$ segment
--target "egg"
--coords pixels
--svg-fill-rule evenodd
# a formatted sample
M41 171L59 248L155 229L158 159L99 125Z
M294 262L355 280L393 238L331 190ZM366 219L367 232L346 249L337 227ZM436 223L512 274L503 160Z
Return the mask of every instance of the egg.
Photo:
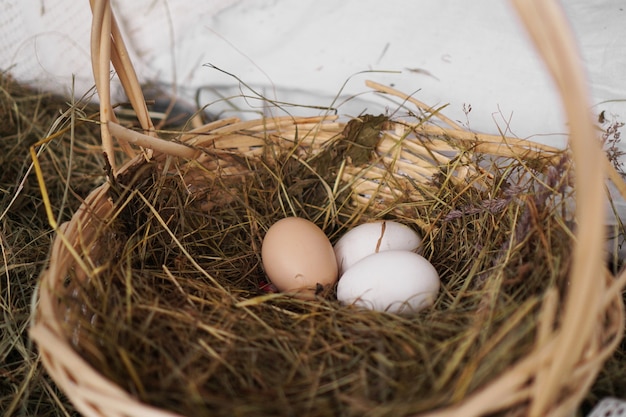
M416 231L405 225L394 221L384 220L359 225L345 233L334 245L335 256L336 256L340 275L357 262L369 255L379 252L393 250L416 251L420 248L422 242L422 238Z
M268 230L263 240L261 253L264 270L270 280L279 291L289 293L300 298L311 299L321 288L332 285L337 281L338 273L337 264L332 244L323 231L311 221L301 218L289 217L280 220L272 225Z
M337 286L337 299L343 304L351 304L369 309L400 314L408 314L417 312L433 305L440 288L440 279L436 270L428 260L416 253L407 251L384 251L367 256L356 263L342 275Z

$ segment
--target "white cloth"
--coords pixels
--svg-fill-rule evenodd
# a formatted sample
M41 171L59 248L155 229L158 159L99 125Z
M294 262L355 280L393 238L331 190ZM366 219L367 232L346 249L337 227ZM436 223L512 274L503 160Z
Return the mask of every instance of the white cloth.
M209 1L143 0L127 1L113 0L113 4L142 80L177 84L191 91L201 86L223 86L236 84L233 79L201 65L212 63L251 84L271 90L272 82L282 92L299 91L304 103L308 103L306 91L314 97L332 97L348 77L362 70L390 70L403 72L399 74L372 73L356 76L347 86L346 93L364 92L363 80L368 78L394 85L405 93L419 90L417 97L432 105L451 103L446 112L453 119L466 122L463 104L471 104L470 127L479 131L494 133L510 118L512 132L522 137L565 131L559 101L541 62L530 45L508 2L500 0L461 2L450 0L389 0L383 5L379 0L301 0L296 3L283 0L217 0ZM36 1L0 0L0 64L18 79L48 89L67 93L71 85L71 75L75 73L77 94L84 92L92 83L89 55L90 12L87 0L44 0ZM626 26L622 24L626 12L621 0L605 0L601 4L578 0L566 0L565 7L577 34L588 71L597 112L607 110L626 116L623 103L605 103L626 98Z
M521 137L565 132L560 105L551 82L508 3L501 0L479 0L472 2L445 0L389 0L383 5L379 0L301 0L296 3L283 0L218 0L208 1L144 0L126 1L114 0L113 5L142 80L178 85L191 94L197 87L236 85L233 79L202 65L209 62L272 94L272 83L281 92L309 103L306 91L316 98L332 97L348 77L362 70L402 71L398 74L371 73L358 75L347 85L346 94L366 91L362 83L367 78L394 85L405 93L419 90L417 97L432 105L450 103L446 113L455 120L467 122L462 105L472 105L468 123L475 130L494 133L509 120L512 132ZM89 55L90 12L87 0L44 0L36 1L0 0L0 64L19 80L57 91L67 92L71 85L71 75L76 74L76 93L82 93L92 85ZM625 103L605 101L625 99L626 93L626 32L624 4L619 0L606 0L600 4L579 0L566 0L565 7L578 36L590 79L595 111L607 110L626 117Z
M614 398L608 397L600 401L587 417L618 417L626 415L626 400L622 400Z
M396 73L375 72L356 75L346 84L345 95L367 92L362 82L367 79L393 85L402 92L416 92L415 97L433 106L450 103L443 113L476 131L496 134L503 129L508 134L562 146L567 132L559 98L541 60L535 52L508 1L500 0L478 0L467 2L448 0L319 0L222 0L200 1L174 0L111 0L141 80L177 86L179 95L191 97L203 86L219 88L223 94L239 93L235 79L202 64L210 63L233 74L272 98L304 104L327 106L347 78L363 70L400 71ZM67 93L71 86L73 73L76 77L75 92L79 97L92 86L89 49L91 15L87 0L0 0L0 68L8 71L19 80L49 90ZM564 6L580 44L584 64L588 72L594 111L622 121L626 119L626 94L626 5L620 0L589 2L585 0L564 0ZM364 111L394 110L394 104L367 93L340 111L353 115ZM200 96L204 105L216 96L207 90Z

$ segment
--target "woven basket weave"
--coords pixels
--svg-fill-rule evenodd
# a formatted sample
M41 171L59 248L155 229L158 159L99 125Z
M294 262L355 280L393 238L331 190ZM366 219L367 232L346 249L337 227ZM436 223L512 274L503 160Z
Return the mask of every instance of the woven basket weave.
M571 130L571 145L576 169L578 244L573 248L574 260L567 299L559 300L555 293L546 293L535 347L528 355L487 385L453 407L432 412L428 416L478 416L517 406L521 414L533 416L567 416L578 406L606 359L621 339L624 324L621 290L626 277L612 277L603 265L603 174L606 164L588 113L583 79L575 61L576 54L562 14L552 2L517 0L515 4L529 29L562 92ZM95 79L101 101L103 148L118 175L148 160L161 161L166 155L178 157L203 168L196 172L235 173L242 169L231 160L233 155L255 156L270 147L293 146L293 142L317 150L347 127L331 117L309 118L283 118L241 122L233 119L217 121L183 137L176 143L126 130L116 123L109 100L109 61L113 63L144 129L154 132L138 84L107 1L91 1L94 14L92 54ZM42 275L38 302L30 334L38 346L44 367L84 416L172 416L177 415L144 404L107 379L77 354L62 324L67 318L61 295L71 290L64 281L71 271L78 280L87 279L90 261L98 258L98 252L107 249L92 246L93 241L112 213L113 205L108 198L109 183L92 191L70 222L59 227L52 249L49 266ZM404 140L416 127L391 121L377 150L382 162L364 171L345 170L342 175L361 179L353 182L354 205L371 204L368 195L384 196L382 203L393 202L402 191L395 186L408 176L424 184L436 166L450 162L450 154L460 149L439 143L429 150L420 147L415 140ZM482 142L483 151L498 154L498 148L516 149L520 158L534 152L551 152L548 148L522 141L501 146L499 137ZM117 171L114 164L112 135L120 139L120 146L134 157ZM456 142L461 143L474 137L457 129ZM469 168L459 165L454 176L463 178ZM186 178L191 185L204 179L199 175ZM390 169L384 158L400 162ZM565 316L556 318L556 312L562 309ZM131 144L142 147L140 154ZM200 147L212 152L199 152Z

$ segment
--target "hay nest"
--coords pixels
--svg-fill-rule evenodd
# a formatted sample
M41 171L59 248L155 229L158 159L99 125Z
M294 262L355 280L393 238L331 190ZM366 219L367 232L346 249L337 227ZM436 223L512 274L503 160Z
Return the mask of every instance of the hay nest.
M556 367L572 373L557 386L551 373L541 373L559 344L572 336L552 337L567 326L573 313L565 301L571 299L579 259L574 254L574 228L586 228L573 218L573 171L569 153L512 138L484 136L465 131L433 109L388 88L370 83L379 93L394 95L418 106L389 115L362 115L346 121L327 114L316 118L283 117L242 122L235 119L220 120L164 141L153 130L114 24L110 19L115 47L111 56L145 133L129 130L116 122L107 98L108 37L95 36L93 54L100 94L103 143L108 163L108 182L91 193L70 223L59 226L48 269L43 274L37 319L31 334L40 347L44 364L82 412L89 415L346 415L409 415L439 408L443 414L479 415L495 411L562 415L581 399L600 366L621 339L623 309L618 285L602 265L600 248L591 248L598 286L606 290L596 300L597 330ZM440 273L443 288L432 309L410 317L362 310L338 304L332 290L306 302L269 291L260 262L260 243L269 225L286 216L306 217L320 226L333 241L354 226L374 219L395 219L424 233L424 254ZM127 154L136 154L131 143L145 148L118 170L113 135ZM109 16L104 2L94 10L95 23ZM576 353L587 355L582 363Z
M59 306L63 315L62 330L82 357L109 379L146 403L188 415L328 415L331 410L339 415L359 415L368 409L372 415L408 414L450 404L475 389L527 353L533 346L541 303L547 288L565 290L571 250L571 220L564 204L571 192L566 154L544 152L535 159L490 160L488 174L478 161L485 156L459 147L465 144L444 135L424 134L418 130L426 121L389 120L385 117L363 117L347 123L285 119L228 124L200 137L202 156L184 164L170 159L135 162L100 189L75 236L82 264L60 261L52 276L65 275ZM397 219L425 233L424 253L440 273L444 287L434 309L411 318L366 311L338 304L333 293L320 295L317 301L304 301L266 292L259 248L265 231L277 220L288 215L310 218L334 240L353 226L375 218ZM359 135L347 140L353 126L374 136L370 155L357 166L349 152L364 141ZM440 149L457 154L436 163ZM430 169L423 179L405 172ZM346 142L355 146L338 150Z
M442 164L430 164L435 172L426 183L400 172L401 161L379 151L377 159L391 158L389 163L352 165L338 181L339 163L316 169L345 139L339 124L307 122L280 128L281 123L264 120L228 135L227 150L245 138L262 140L258 156L239 151L227 165L222 157L179 164L166 158L161 163L140 161L103 188L96 202L105 211L89 219L95 240L85 239L86 223L80 233L80 251L86 270L77 265L54 272L67 275L61 300L64 318L63 329L75 348L95 369L145 402L186 415L338 415L359 415L368 409L372 415L403 415L445 405L462 398L527 353L533 346L541 303L548 287L565 288L570 261L571 223L562 204L569 194L566 155L537 158L532 171L516 159L491 164L488 176L465 152L462 167L473 173L460 180L452 174L460 156ZM425 254L441 274L444 287L434 309L411 318L341 306L331 292L314 301L304 301L266 292L259 248L265 231L276 221L288 215L310 218L334 240L353 226L376 218L397 219L425 233ZM428 145L443 141L449 149L459 145L447 137L403 135L378 127L377 138L436 154ZM304 138L320 142L324 132L331 132L328 147L310 155ZM405 129L409 123L384 119L384 124ZM415 158L404 163L419 166ZM340 162L348 157L337 153Z

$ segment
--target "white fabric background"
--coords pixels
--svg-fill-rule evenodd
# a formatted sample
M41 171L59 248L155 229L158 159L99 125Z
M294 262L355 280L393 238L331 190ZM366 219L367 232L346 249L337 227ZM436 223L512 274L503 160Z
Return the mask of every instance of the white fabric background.
M205 85L233 85L234 80L201 65L212 63L254 85L276 85L279 91L307 91L314 97L331 97L349 76L361 70L398 70L401 74L370 73L357 76L348 84L347 93L365 92L362 82L367 78L393 84L405 92L419 91L416 97L433 105L450 103L447 114L464 122L463 104L472 104L470 124L473 129L492 133L498 131L494 120L511 119L511 129L521 137L565 131L558 99L543 68L507 2L500 0L478 0L471 2L448 0L388 0L383 7L378 0L302 0L295 2L284 0L219 0L207 1L159 0L114 1L114 6L142 80L177 84L188 92ZM0 67L11 72L17 78L48 89L69 91L72 73L77 77L77 94L86 91L92 84L89 56L89 37L90 13L87 0L0 0ZM599 103L626 98L626 32L624 3L619 0L596 2L565 0L564 5L579 39L591 83L595 109L624 113L624 103ZM418 68L430 74L409 72L406 68ZM293 95L307 102L307 95Z
M176 85L180 95L190 97L202 86L220 87L225 91L237 83L231 78L202 64L210 63L236 75L271 97L304 104L327 105L347 78L362 70L395 70L400 74L367 73L355 76L346 86L347 95L367 91L362 82L367 79L394 85L403 92L416 92L416 98L434 106L449 103L445 114L479 132L496 133L510 122L508 134L558 145L564 145L566 128L559 99L541 61L528 40L508 2L503 0L386 0L300 0L296 2L285 0L111 0L132 54L141 80ZM87 0L0 0L0 69L7 70L19 80L50 90L68 93L73 73L76 77L76 95L81 95L92 86L89 52L90 12ZM623 121L626 115L626 45L626 4L621 0L564 0L563 4L580 44L582 57L589 76L594 112L607 111L607 115ZM376 112L391 104L367 94L341 111L354 115L365 109ZM463 105L473 106L468 120L463 111ZM419 68L423 73L410 72L407 68Z

